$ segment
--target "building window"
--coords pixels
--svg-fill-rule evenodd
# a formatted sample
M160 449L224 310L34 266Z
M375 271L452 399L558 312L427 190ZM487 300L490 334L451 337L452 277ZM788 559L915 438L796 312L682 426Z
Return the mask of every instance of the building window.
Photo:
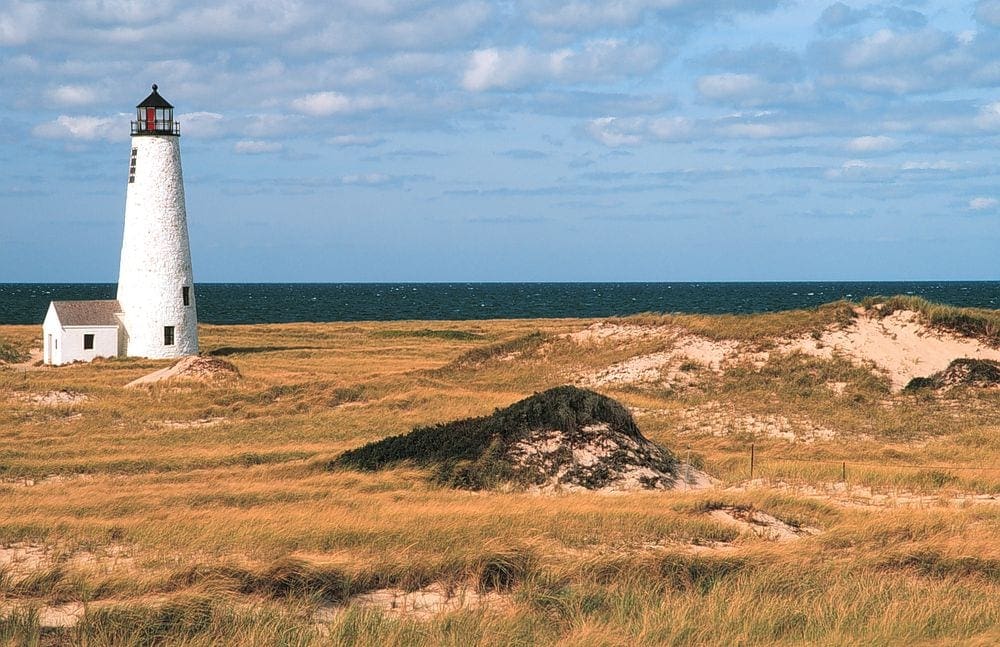
M184 306L190 306L190 286L182 286L182 297Z
M94 342L95 334L83 334L83 346L84 350L92 350L94 347Z
M164 326L164 345L169 346L174 345L174 326Z

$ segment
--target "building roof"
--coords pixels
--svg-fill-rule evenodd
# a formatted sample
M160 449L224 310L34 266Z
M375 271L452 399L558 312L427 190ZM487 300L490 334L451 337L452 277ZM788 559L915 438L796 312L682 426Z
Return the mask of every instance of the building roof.
M82 300L78 301L52 301L61 326L116 326L120 323L115 315L122 312L119 302L115 300Z
M162 97L158 92L158 86L154 83L152 86L152 92L149 96L136 106L138 108L145 108L149 107L156 108L173 108L173 106Z

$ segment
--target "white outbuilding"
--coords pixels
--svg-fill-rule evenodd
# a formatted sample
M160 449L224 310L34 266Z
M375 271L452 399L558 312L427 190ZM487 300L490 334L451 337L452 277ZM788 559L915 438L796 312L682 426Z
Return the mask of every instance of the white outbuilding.
M121 309L117 300L95 300L91 301L57 301L51 302L43 324L43 354L45 364L59 365L80 361L88 362L98 357L114 357L121 354L123 342L120 323Z

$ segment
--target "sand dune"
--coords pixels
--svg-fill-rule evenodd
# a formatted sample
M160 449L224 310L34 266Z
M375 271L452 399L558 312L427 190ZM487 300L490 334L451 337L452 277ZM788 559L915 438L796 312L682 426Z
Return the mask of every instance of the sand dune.
M673 327L597 324L568 337L579 344L607 344L632 342L637 339L662 339L670 349L632 357L579 378L582 383L592 386L602 386L660 382L682 386L686 381L684 366L693 364L719 372L736 363L749 361L759 365L765 363L772 354L798 352L827 359L840 355L859 365L867 365L888 378L894 391L902 390L911 379L942 371L953 359L966 358L1000 360L1000 348L991 347L979 340L932 328L922 322L918 312L899 311L884 317L877 312L859 309L857 318L848 326L827 329L818 337L811 335L778 340L777 345L769 350L730 340L714 340L684 332Z

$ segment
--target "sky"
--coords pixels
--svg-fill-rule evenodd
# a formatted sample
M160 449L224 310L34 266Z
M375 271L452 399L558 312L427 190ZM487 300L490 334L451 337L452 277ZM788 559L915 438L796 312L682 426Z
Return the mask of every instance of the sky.
M0 0L0 282L116 282L129 158L129 121L153 82L177 110L195 278L200 282L984 280L998 280L1000 237L1000 0L865 2L770 0L460 1L406 0L226 0L210 3L181 0Z

